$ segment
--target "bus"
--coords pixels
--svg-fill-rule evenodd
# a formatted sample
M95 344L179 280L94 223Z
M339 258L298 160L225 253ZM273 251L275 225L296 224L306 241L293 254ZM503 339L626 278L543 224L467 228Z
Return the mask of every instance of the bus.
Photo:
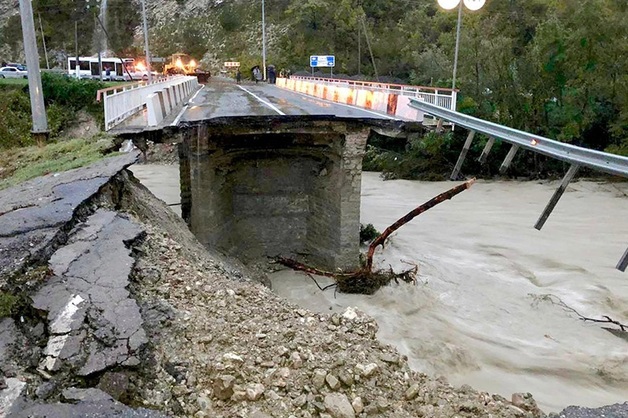
M82 79L100 79L99 65L102 64L102 74L103 80L112 81L120 81L143 80L147 79L147 74L144 67L135 63L135 59L131 58L113 58L109 57L100 59L100 64L98 57L78 57L78 67L77 64L77 57L68 57L68 75Z

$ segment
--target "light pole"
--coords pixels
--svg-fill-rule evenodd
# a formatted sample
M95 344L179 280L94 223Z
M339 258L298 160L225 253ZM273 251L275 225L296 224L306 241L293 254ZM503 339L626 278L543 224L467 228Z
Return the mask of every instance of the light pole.
M148 39L148 26L147 22L146 9L145 0L141 0L142 11L143 19L143 27L144 33L145 51L146 65L147 73L147 79L148 83L152 83L152 76L151 72L152 68L150 60L149 44Z
M438 0L438 4L444 9L451 10L458 7L458 14L456 35L455 50L453 72L452 89L456 89L456 82L457 66L459 49L460 35L462 16L463 3L469 10L476 11L482 8L487 0Z
M262 0L262 56L263 74L263 78L265 81L267 76L266 71L266 41L265 18L265 2L266 1Z

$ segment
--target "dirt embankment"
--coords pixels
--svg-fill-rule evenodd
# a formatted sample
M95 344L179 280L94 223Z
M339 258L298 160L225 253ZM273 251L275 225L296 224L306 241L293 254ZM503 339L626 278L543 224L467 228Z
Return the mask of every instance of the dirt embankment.
M542 416L531 397L523 394L514 395L511 402L499 396L479 392L467 386L455 388L442 379L434 379L411 370L405 358L392 347L381 344L376 338L377 324L362 313L349 309L341 315L321 315L293 306L250 277L244 268L204 249L178 217L133 178L128 171L122 171L101 188L89 204L93 214L115 212L110 218L133 223L133 240L120 235L134 261L126 282L121 282L130 299L129 306L137 303L141 318L115 317L121 307L115 307L103 318L114 322L104 336L93 314L85 315L85 322L71 324L68 338L77 335L91 342L90 348L74 348L79 354L69 358L80 363L100 349L106 352L120 341L119 332L128 332L127 320L142 322L142 339L128 338L138 344L124 359L96 365L93 373L81 363L82 374L75 371L71 362L65 363L64 352L50 360L50 339L60 337L52 329L59 324L50 317L27 318L25 326L16 321L13 326L30 347L28 358L13 354L10 370L12 382L25 382L25 389L19 385L21 403L36 411L61 401L86 408L93 404L121 407L126 403L136 411L157 410L166 415L186 417L411 417ZM94 236L94 226L84 222L89 217L85 213L76 233L69 233L68 245L82 246ZM42 370L44 360L61 362L62 366ZM65 265L57 249L51 266ZM97 392L72 392L73 388L98 388ZM32 340L32 328L39 327L43 324L37 340ZM19 402L13 402L15 416L19 416ZM109 274L101 270L98 281ZM0 410L5 393L0 391ZM82 279L74 276L63 283ZM101 249L107 249L112 243L107 241ZM85 268L86 274L96 271Z

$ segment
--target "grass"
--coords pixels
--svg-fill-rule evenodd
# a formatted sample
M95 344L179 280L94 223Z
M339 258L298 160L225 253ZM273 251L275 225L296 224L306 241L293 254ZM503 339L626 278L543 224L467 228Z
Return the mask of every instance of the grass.
M33 178L52 173L65 171L87 165L103 158L105 150L111 147L111 138L102 135L87 139L75 139L49 144L43 147L35 146L3 150L0 156L0 190L10 187Z
M28 84L28 80L24 78L0 78L0 87L5 86L17 87L18 86L27 86Z
M14 313L14 308L17 302L17 298L11 294L0 291L0 318L8 317Z
M0 86L4 85L17 86L24 86L28 85L28 80L26 79L12 78L4 78L0 79Z

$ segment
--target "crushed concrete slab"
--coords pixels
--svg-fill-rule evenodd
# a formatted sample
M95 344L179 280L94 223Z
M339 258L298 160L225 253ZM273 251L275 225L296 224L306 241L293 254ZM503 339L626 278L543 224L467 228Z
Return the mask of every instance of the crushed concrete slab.
M17 331L13 319L9 318L0 319L0 366L5 362L11 346L12 342L16 340L16 333Z
M0 285L5 284L7 278L24 267L33 258L47 259L55 249L53 245L63 226L71 222L77 208L91 197L117 173L136 162L139 156L139 151L123 155L104 159L87 167L80 168L61 173L56 173L30 180L12 188L0 191Z
M15 403L21 395L26 385L26 383L16 378L10 378L5 381L7 388L0 391L0 417L4 417L8 415L12 409Z
M33 297L32 305L35 309L48 312L48 329L50 335L40 367L45 370L55 372L65 364L77 370L78 375L86 376L117 365L128 366L140 364L136 355L141 347L147 342L138 305L126 288L129 284L129 277L134 261L124 243L135 239L144 231L136 224L114 212L99 209L83 223L77 225L70 234L67 245L56 251L50 259L49 266L54 275Z

